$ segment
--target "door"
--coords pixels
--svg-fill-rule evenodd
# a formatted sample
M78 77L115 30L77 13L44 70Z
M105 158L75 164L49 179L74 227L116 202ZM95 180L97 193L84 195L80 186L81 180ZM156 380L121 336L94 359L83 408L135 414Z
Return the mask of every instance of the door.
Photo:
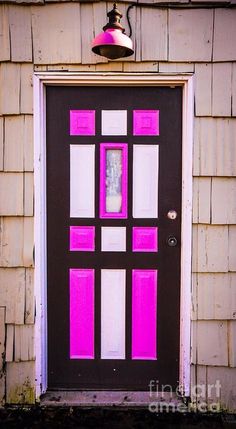
M182 89L166 87L62 86L48 86L46 108L47 182L47 279L48 303L48 389L114 389L147 390L151 380L158 380L159 384L169 384L175 387L178 383L179 369L181 210L181 183Z

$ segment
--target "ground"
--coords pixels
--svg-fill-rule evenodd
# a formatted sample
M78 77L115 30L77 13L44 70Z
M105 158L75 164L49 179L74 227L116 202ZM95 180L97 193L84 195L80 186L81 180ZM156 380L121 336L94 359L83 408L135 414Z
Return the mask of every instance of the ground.
M147 429L145 428L171 429L236 429L236 416L232 415L214 414L210 415L202 414L186 414L186 415L174 413L170 414L158 414L151 413L147 410L133 410L101 409L97 408L87 409L82 409L78 407L33 407L29 408L13 407L0 408L0 429L67 429L74 428L85 429L89 428L100 429Z

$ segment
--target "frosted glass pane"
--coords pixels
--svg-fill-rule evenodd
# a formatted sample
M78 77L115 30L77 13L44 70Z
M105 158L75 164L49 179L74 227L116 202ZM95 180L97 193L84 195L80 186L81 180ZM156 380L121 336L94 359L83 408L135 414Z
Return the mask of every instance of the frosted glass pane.
M95 145L71 145L70 148L70 217L81 218L94 218L95 206L94 204L95 194L94 186L95 182L94 174L95 156Z
M157 285L157 270L133 270L132 275L132 359L149 360L155 360L157 357Z
M101 273L101 359L125 359L125 270L105 269Z
M133 218L158 218L158 153L159 147L156 145L134 145L133 150Z
M106 150L106 213L120 213L122 206L122 191L121 187L122 183L121 184L122 176L122 151L115 149Z

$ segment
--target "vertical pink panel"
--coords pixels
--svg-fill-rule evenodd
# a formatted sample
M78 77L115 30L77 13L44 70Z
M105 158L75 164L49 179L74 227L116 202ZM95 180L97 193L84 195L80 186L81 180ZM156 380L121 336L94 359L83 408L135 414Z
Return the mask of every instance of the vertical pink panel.
M134 110L133 113L133 135L159 135L159 110Z
M157 270L133 270L132 275L132 359L147 360L153 360L157 359L157 280Z
M70 359L94 359L94 269L70 269Z
M127 183L128 177L127 173L128 163L127 144L119 143L102 143L100 146L100 218L127 218ZM121 164L122 173L121 178L121 207L120 211L114 212L108 212L106 208L106 202L107 180L106 176L107 172L106 158L107 154L105 153L109 150L121 150L121 155L122 159Z

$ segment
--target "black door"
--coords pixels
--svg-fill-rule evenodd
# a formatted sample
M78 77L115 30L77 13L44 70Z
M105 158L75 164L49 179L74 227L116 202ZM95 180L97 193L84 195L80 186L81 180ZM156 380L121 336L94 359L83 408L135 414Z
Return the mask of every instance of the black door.
M177 385L179 370L179 341L181 210L181 185L182 89L165 87L70 87L48 86L47 91L47 269L48 295L48 387L71 389L131 389L148 390L150 379L158 380L162 384Z

